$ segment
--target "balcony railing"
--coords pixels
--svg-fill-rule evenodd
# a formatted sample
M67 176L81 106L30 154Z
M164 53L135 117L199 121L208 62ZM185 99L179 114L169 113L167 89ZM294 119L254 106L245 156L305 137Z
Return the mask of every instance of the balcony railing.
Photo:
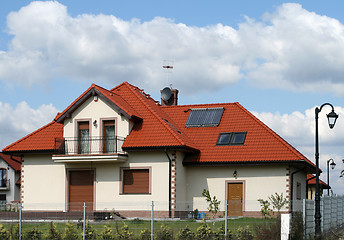
M124 142L125 138L116 136L111 138L109 137L103 138L105 137L100 137L78 138L55 138L55 149L57 154L70 155L81 155L104 154L126 154L126 152L122 150L122 146Z

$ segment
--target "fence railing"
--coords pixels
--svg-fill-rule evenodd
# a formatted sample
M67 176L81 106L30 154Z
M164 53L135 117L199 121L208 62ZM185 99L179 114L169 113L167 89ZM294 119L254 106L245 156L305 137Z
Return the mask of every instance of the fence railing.
M125 138L123 137L116 136L114 137L98 137L76 138L72 137L68 138L55 138L55 150L57 154L67 155L88 154L110 154L119 153L123 154L125 153L122 148Z

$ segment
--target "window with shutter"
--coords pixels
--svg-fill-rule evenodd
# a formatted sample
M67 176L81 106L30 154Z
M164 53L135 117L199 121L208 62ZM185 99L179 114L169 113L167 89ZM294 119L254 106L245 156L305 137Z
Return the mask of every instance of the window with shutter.
M149 194L150 192L149 169L123 169L122 176L122 193L125 194Z

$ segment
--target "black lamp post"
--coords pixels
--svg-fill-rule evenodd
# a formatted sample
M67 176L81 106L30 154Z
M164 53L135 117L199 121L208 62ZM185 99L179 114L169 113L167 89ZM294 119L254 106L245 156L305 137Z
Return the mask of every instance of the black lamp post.
M315 204L315 233L316 239L319 239L321 234L321 223L320 202L320 194L319 175L320 171L319 170L319 150L318 131L318 116L324 106L328 105L331 106L332 110L328 115L327 113L328 123L331 130L334 126L338 117L338 116L334 111L334 107L329 103L324 103L320 108L316 107L315 110L315 150L316 172L316 183Z
M330 165L332 170L335 168L336 164L333 159L329 159L328 161L327 159L327 180L328 188L329 186L330 188L329 179L329 165ZM329 188L328 189L328 196L329 194Z

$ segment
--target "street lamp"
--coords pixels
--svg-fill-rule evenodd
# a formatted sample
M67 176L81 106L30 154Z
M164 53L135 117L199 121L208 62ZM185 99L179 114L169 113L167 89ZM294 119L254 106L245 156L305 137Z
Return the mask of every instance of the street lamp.
M330 188L329 179L329 165L330 165L332 170L335 168L336 164L333 159L329 159L328 161L327 159L327 176L328 192L328 196L329 194L329 186Z
M324 106L328 105L331 106L332 110L328 115L327 113L328 123L331 130L334 126L338 117L338 116L334 111L334 107L329 103L324 103L320 108L316 107L315 110L315 150L316 172L316 183L315 204L315 233L316 239L319 239L321 234L321 223L320 202L320 194L319 175L320 171L319 170L319 150L318 131L318 116Z

